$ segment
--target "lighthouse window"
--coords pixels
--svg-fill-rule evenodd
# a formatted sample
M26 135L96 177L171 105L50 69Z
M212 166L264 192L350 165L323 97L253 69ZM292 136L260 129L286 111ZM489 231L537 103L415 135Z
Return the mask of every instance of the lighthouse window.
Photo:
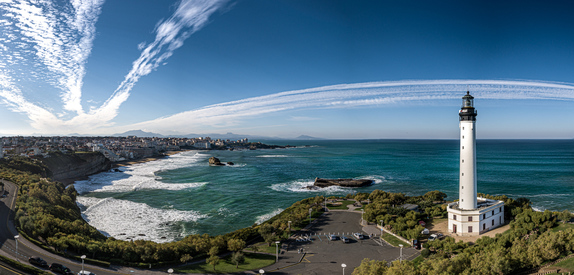
M462 127L463 130L466 128Z
M463 134L462 139L464 139L464 135Z
M469 216L468 219L469 222L473 221L472 220L472 216Z
M462 173L462 176L464 176L464 173Z
M464 186L462 186L461 189L464 189Z
M463 158L462 163L464 163L464 159Z
M456 220L456 215L453 215L453 219Z
M494 226L494 221L493 219L491 225Z
M464 146L462 146L462 149L464 149Z
M471 233L472 233L472 226L469 226L468 228L468 232Z

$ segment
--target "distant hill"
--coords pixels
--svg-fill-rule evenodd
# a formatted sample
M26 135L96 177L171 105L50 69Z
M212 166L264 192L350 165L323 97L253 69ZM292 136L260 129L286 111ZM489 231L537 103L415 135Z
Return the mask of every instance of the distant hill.
M324 140L323 138L319 138L306 135L301 135L298 137L294 139L299 140Z
M140 130L132 130L122 133L114 134L111 136L124 137L128 136L147 137L165 137L165 136L160 134L151 132L147 132Z

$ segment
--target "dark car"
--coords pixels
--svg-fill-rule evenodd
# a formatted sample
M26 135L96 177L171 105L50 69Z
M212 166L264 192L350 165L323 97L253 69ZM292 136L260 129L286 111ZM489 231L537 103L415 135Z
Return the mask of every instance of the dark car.
M42 267L48 267L48 265L46 261L41 258L36 256L32 256L31 258L30 256L29 263L31 264Z
M52 263L49 268L52 271L65 275L74 275L72 271L68 268L61 264L57 263Z

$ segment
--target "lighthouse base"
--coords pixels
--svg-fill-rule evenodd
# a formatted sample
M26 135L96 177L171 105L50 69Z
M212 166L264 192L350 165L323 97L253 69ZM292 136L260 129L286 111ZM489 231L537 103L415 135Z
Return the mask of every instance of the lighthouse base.
M477 208L473 209L460 209L458 202L450 203L447 208L448 216L448 232L460 236L476 236L484 233L503 225L505 223L504 216L504 203L505 202L478 197L477 200Z

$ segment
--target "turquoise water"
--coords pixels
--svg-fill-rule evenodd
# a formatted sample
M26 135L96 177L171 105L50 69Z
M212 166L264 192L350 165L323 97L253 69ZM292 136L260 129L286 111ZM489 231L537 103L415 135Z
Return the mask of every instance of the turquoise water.
M264 150L228 151L190 151L157 161L124 168L122 172L107 172L92 176L89 180L75 183L82 195L78 199L86 220L103 232L120 239L132 238L159 241L171 241L193 233L222 234L266 220L300 199L320 195L344 195L357 192L369 192L375 189L418 195L434 190L445 192L450 200L458 198L458 140L379 140L327 141L263 141L268 144L296 145L296 148ZM505 194L513 198L526 197L532 201L534 207L540 210L574 210L574 140L478 140L477 147L478 192L494 195ZM332 187L321 190L309 190L304 187L312 184L315 177L330 178L369 178L375 181L374 185L357 189ZM224 162L232 161L235 166L211 167L207 161L212 155Z

